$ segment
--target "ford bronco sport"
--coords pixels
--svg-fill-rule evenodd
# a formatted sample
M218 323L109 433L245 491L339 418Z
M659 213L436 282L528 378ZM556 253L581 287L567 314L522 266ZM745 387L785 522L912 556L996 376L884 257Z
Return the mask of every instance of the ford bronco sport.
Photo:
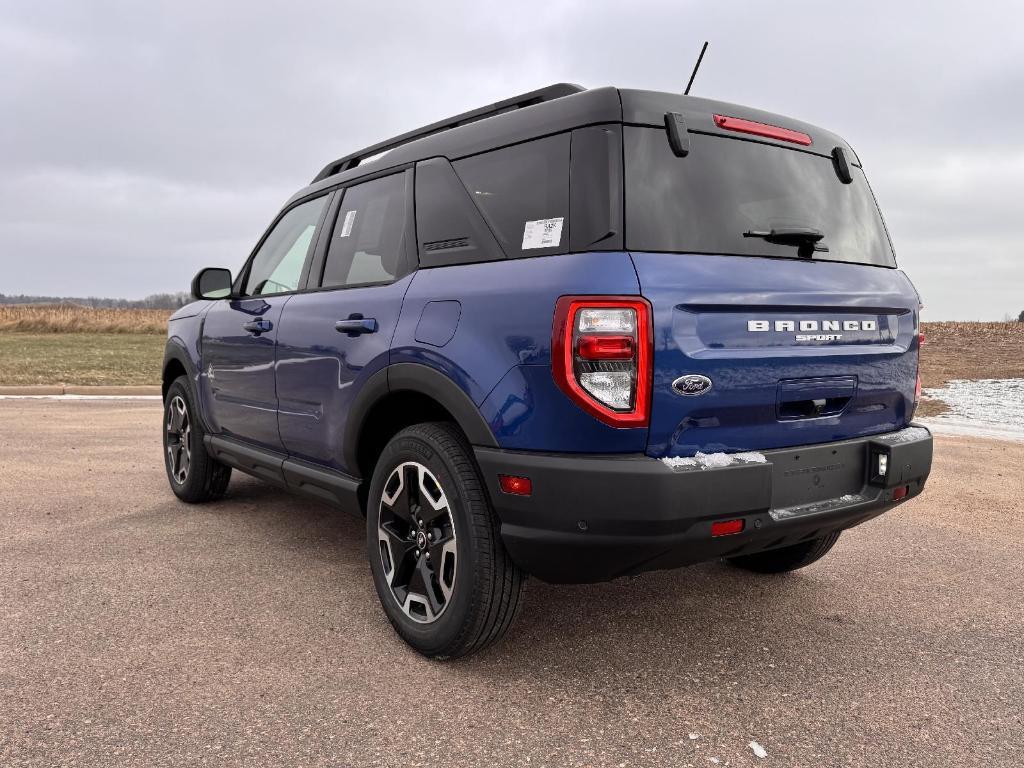
M332 162L284 206L235 279L224 269L203 269L192 283L196 301L173 314L163 370L165 462L171 488L185 502L205 502L224 495L232 468L365 515L369 569L387 617L404 640L425 655L449 658L476 651L503 635L520 605L526 573L551 582L589 582L720 558L756 573L778 573L806 566L826 554L841 533L921 493L931 467L932 436L911 422L919 395L919 298L908 277L896 267L890 240L855 151L836 134L782 116L702 98L608 87L588 90L564 83L535 91L410 132Z

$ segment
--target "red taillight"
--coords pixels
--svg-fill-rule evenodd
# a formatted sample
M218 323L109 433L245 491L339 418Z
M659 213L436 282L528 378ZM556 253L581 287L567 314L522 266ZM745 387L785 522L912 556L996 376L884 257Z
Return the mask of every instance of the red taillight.
M569 296L558 299L555 310L552 345L552 372L556 383L577 404L600 421L615 427L645 427L649 419L652 372L652 329L650 304L641 297L591 297Z
M737 534L743 531L745 526L745 521L742 519L736 519L732 520L712 522L711 533L712 537L717 537Z
M499 484L502 491L508 494L515 495L528 496L532 494L532 482L530 478L523 476L499 475Z
M717 126L724 129L786 141L804 146L812 145L812 139L808 134L768 124L732 117L715 114L714 121Z
M634 352L634 345L632 336L617 336L583 335L578 338L577 345L577 353L580 358L587 360L611 360L632 359Z

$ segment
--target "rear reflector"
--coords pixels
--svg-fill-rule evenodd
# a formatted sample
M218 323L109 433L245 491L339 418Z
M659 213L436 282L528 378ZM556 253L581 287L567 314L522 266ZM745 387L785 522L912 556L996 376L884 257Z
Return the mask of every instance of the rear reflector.
M901 487L898 487L893 490L892 498L895 502L903 499L908 495L909 491L909 486L905 486Z
M742 518L733 520L713 522L711 528L711 533L712 537L717 537L738 534L744 530L745 522Z
M812 145L812 139L808 134L768 124L732 117L715 114L714 121L717 126L724 129L786 141L804 146Z
M529 477L521 476L499 475L499 482L501 490L505 493L513 495L528 496L532 494L532 482Z

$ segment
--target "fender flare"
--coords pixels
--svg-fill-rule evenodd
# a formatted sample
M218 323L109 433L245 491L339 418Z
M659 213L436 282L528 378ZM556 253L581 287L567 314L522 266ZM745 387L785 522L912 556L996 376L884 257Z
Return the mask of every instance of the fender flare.
M196 366L194 362L191 358L183 342L176 337L171 337L166 342L162 366L161 368L162 384L166 384L163 379L169 365L173 361L179 362L185 369L188 376L193 383L196 382L198 374Z
M170 337L166 343L161 372L162 386L162 395L166 396L166 388L169 383L164 380L168 365L173 361L180 363L184 368L192 386L192 392L201 425L205 433L211 433L211 428L203 409L203 405L199 392L199 372L183 341L177 337Z
M351 404L345 428L343 451L346 466L353 468L358 467L357 454L359 438L366 420L373 407L390 394L405 391L414 392L430 397L451 414L472 445L494 448L499 447L489 426L472 399L448 376L432 367L417 363L396 363L383 368L372 375L367 380Z

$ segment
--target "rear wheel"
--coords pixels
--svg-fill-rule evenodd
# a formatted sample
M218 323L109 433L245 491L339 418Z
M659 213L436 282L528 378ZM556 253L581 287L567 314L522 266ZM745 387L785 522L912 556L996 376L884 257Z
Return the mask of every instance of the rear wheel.
M840 537L840 530L822 537L786 547L726 559L730 564L748 571L767 574L788 572L802 568L817 561L830 551Z
M163 440L165 467L172 491L182 500L191 503L197 503L219 499L226 492L232 469L211 458L203 442L204 432L196 414L195 403L187 378L181 375L170 385L165 398Z
M498 640L508 629L518 611L525 578L510 559L501 542L497 517L492 509L469 446L458 428L444 422L411 426L389 441L376 465L370 489L367 518L367 547L374 583L385 612L399 635L421 654L438 658L453 658L477 651Z

